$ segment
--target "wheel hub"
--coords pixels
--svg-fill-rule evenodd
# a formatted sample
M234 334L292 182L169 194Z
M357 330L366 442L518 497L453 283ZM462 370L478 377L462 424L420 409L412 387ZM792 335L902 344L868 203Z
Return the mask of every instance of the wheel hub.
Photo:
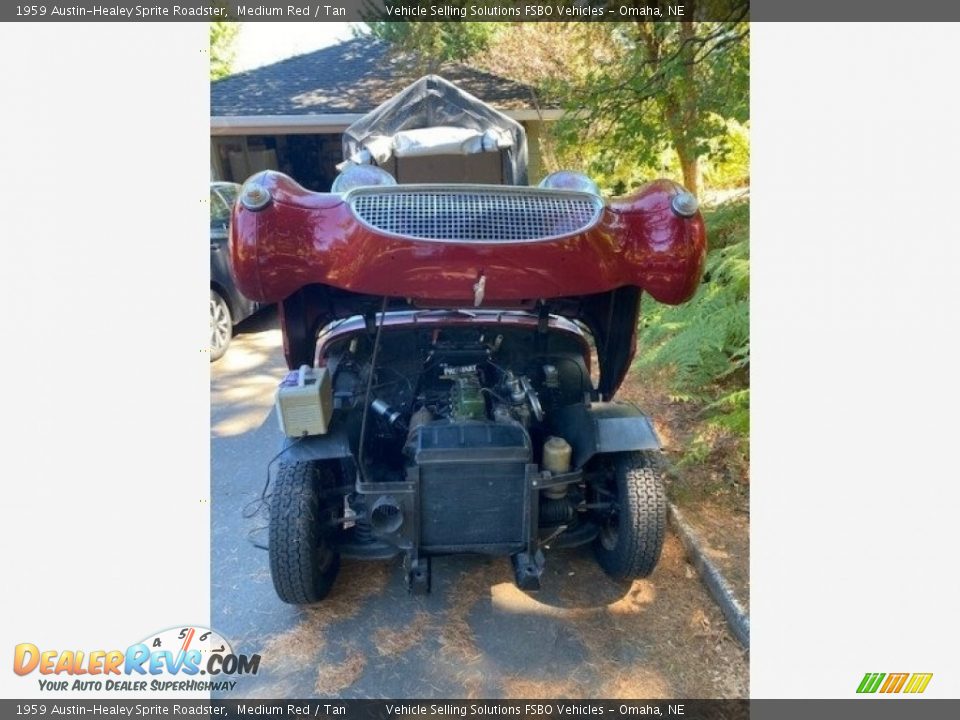
M230 330L228 316L222 303L212 299L210 301L210 328L211 336L210 343L212 348L216 350L224 346L228 339Z
M600 534L600 541L603 547L608 550L614 550L617 545L619 538L619 518L615 510L606 519L601 527Z

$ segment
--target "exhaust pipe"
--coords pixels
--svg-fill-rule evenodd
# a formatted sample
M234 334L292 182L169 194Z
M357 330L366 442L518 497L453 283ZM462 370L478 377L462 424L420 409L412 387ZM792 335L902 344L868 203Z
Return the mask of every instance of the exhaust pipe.
M371 507L369 520L372 531L378 535L388 535L397 532L403 524L403 514L399 503L394 497L385 495L377 498Z

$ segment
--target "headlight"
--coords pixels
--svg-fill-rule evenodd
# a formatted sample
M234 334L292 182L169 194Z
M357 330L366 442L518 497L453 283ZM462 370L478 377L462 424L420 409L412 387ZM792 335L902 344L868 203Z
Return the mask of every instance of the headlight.
M261 175L259 174L250 178L242 186L238 200L247 209L251 211L257 211L262 209L271 202L272 198L269 191L261 182Z
M353 165L348 167L335 178L331 188L332 193L344 193L357 187L376 186L390 186L398 184L395 178L388 172L378 167L371 165Z
M671 204L672 208L675 213L682 217L692 217L698 211L699 203L696 197L691 193L685 190L682 190L672 197Z
M539 183L540 188L569 190L586 192L600 197L600 190L596 183L585 175L577 172L564 170L552 173L546 177Z

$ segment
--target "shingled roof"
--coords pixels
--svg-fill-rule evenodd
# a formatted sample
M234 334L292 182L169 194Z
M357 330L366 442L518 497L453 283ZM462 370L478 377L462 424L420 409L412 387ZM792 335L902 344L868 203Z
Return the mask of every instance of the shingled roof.
M391 54L389 44L367 36L352 39L342 43L218 80L211 84L211 116L219 117L344 114L367 113L424 74L410 56ZM536 107L532 87L458 63L445 63L436 73L484 101L501 110L530 109Z

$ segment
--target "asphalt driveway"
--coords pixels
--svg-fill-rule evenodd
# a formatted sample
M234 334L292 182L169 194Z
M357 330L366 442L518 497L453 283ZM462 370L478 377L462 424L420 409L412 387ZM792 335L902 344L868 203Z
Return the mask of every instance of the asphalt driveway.
M266 479L266 466L279 448L280 436L273 410L273 390L285 372L275 312L271 309L246 321L224 358L211 366L211 560L212 626L233 643L234 651L262 654L261 673L237 683L237 697L480 698L664 698L746 697L748 690L748 661L686 561L677 538L669 534L659 566L651 578L623 585L610 581L593 562L589 548L549 553L542 592L524 593L514 586L506 558L456 557L433 560L433 593L426 597L407 596L399 562L345 562L331 596L319 606L304 609L283 604L274 594L267 561L264 514L253 514Z

